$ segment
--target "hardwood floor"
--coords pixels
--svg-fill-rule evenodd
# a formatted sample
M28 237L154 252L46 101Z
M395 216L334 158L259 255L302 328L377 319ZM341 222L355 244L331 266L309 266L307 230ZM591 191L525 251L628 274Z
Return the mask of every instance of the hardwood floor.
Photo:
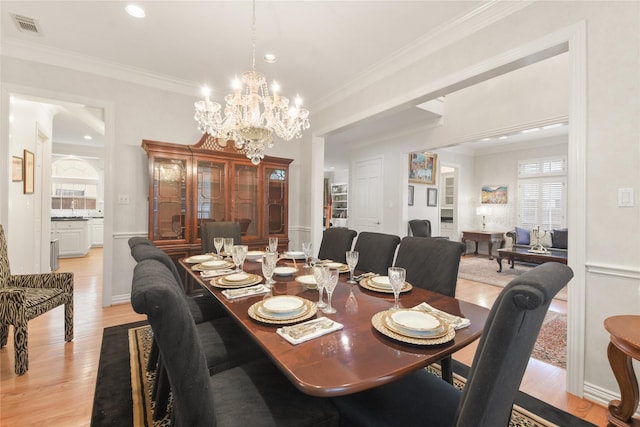
M89 426L93 399L103 328L145 319L134 311L128 303L105 308L101 307L102 275L102 249L92 249L87 257L61 260L60 271L71 271L75 273L75 337L72 343L64 343L63 308L59 307L29 322L29 372L22 376L16 376L13 371L13 335L11 329L8 343L0 352L0 426ZM606 408L565 392L565 370L532 359L525 375L521 389L527 393L599 426L606 425ZM483 306L490 307L501 288L461 279L458 285L457 297ZM455 353L454 358L469 365L473 357L474 347ZM556 311L566 311L566 303L555 300L552 309Z

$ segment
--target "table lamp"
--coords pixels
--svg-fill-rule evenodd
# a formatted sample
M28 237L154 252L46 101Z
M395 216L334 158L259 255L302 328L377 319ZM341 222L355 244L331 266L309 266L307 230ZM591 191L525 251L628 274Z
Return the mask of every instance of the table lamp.
M492 212L491 207L483 205L482 205L476 208L476 214L480 216L482 216L482 231L486 231L485 217L491 214Z

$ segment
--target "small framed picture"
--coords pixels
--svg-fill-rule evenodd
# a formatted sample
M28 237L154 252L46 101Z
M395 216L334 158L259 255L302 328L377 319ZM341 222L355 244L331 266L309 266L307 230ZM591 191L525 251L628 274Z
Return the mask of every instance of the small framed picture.
M414 204L414 186L410 185L408 187L408 204L409 206L413 206Z
M19 182L23 180L23 158L22 158L14 156L12 158L12 181L15 182Z
M24 182L24 194L34 194L35 165L35 157L34 153L24 149L24 174L23 178Z
M427 206L429 207L433 207L437 206L437 189L435 188L428 188L427 191Z

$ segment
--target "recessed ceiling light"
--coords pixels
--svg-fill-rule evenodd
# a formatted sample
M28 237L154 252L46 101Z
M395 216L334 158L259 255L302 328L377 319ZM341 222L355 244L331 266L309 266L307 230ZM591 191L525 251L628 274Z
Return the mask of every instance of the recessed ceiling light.
M557 123L555 124L547 125L542 128L546 130L548 129L551 129L563 126L565 124L561 123Z
M509 137L504 135L502 136L501 136L497 139L502 140L503 140L508 138Z
M125 9L128 14L134 17L139 18L144 18L146 15L145 11L140 7L136 5L130 4L131 5L127 5Z
M86 140L91 140L93 139L91 135L84 135L83 139L84 138Z
M275 55L276 54L268 53L264 55L264 61L268 63L274 63L278 60L277 59Z
M482 142L489 141L493 138L486 137L486 138L481 139Z

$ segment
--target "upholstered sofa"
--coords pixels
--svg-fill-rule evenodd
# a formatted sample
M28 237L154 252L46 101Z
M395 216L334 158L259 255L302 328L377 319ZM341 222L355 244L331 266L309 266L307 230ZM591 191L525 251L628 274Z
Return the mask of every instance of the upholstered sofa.
M568 231L567 227L562 229L558 229L548 230L540 239L540 243L546 248L561 251L568 251L567 245L568 235ZM515 229L506 233L506 237L511 238L511 243L512 247L517 247L528 248L535 244L536 240L531 230L526 228L515 227Z

